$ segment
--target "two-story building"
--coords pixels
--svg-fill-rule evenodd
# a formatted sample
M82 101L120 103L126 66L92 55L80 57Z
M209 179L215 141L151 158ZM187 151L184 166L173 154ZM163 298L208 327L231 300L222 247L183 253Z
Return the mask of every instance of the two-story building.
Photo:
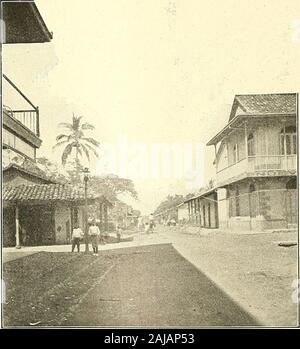
M3 179L2 205L3 209L3 238L4 246L12 246L69 243L72 227L77 223L86 228L85 203L97 205L97 213L104 228L107 226L107 211L111 204L100 194L96 196L89 192L86 198L83 190L69 185L54 182L48 179L46 174L36 166L36 154L42 143L40 132L40 114L39 109L9 77L3 74L2 83L3 96L2 105L2 149ZM1 12L3 20L1 22L1 44L23 44L46 43L51 41L52 37L34 1L20 1L1 2Z
M220 228L258 230L295 227L297 220L297 111L298 95L294 93L275 94L236 95L233 104L228 123L220 132L209 141L207 145L215 145L215 158L218 208L219 224Z

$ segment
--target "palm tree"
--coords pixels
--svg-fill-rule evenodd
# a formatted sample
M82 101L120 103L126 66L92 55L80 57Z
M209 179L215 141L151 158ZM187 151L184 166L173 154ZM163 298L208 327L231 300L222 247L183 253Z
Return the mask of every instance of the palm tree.
M75 150L75 159L77 176L79 176L80 167L79 156L83 157L83 152L85 155L89 162L90 160L90 155L91 151L97 158L98 154L96 149L100 144L99 142L92 138L85 137L84 131L89 130L95 130L94 126L88 123L81 123L82 116L77 117L73 114L72 123L61 123L57 126L65 128L69 132L66 134L61 134L56 137L56 143L53 147L53 149L57 147L64 146L64 148L61 159L62 161L62 165L65 166L68 158L71 154L74 148Z

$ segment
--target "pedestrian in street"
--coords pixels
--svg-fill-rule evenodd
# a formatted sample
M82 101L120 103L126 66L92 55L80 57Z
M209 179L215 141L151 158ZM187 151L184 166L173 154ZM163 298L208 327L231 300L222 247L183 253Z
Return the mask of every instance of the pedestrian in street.
M140 217L138 219L138 230L141 231L142 231L144 227L143 223L143 219L144 218Z
M80 240L81 240L83 236L83 232L81 228L80 228L78 223L76 223L72 232L71 243L72 241L72 251L73 253L76 245L77 247L77 251L80 252Z
M119 223L117 223L116 227L117 241L120 242L121 240L122 235L123 233L123 229L121 224Z
M96 221L95 218L92 222L92 224L89 229L88 234L90 237L93 249L93 255L98 255L98 240L100 235L100 231L97 225L96 226Z
M155 224L154 221L154 217L152 213L151 213L149 217L149 232L152 233L154 232L154 228Z
M150 225L147 221L145 224L145 233L148 234L150 233Z

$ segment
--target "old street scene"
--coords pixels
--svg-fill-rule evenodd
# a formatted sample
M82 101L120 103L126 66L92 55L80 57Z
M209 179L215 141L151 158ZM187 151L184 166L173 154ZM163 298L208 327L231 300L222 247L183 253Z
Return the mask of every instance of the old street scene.
M2 74L2 284L2 327L94 326L99 327L296 327L298 323L298 192L297 167L298 119L299 53L292 38L283 38L280 32L288 32L289 19L300 5L294 0L288 8L279 0L276 9L267 1L222 2L189 1L185 4L178 1L108 1L88 0L83 10L81 1L59 0L37 0L33 1L7 1L1 6ZM277 12L281 15L280 23L270 21Z

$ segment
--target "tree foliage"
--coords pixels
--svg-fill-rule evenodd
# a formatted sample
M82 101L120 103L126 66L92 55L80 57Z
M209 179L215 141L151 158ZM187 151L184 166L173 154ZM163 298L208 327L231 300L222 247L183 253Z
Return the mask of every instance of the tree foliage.
M75 152L76 170L77 181L79 181L80 163L79 157L83 158L85 156L89 163L90 161L90 155L92 154L96 157L98 157L97 147L101 144L93 138L85 136L85 131L94 130L94 126L86 122L81 124L82 115L77 117L73 114L72 121L71 123L62 122L58 126L65 129L66 133L60 134L56 137L56 143L52 148L62 147L63 149L61 157L62 165L65 166L69 157L70 157L74 149Z

